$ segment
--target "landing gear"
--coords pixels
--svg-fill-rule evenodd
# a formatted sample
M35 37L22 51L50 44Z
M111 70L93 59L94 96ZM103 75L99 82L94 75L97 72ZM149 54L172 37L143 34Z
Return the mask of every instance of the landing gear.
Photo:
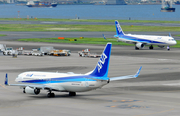
M69 92L69 96L76 96L76 92Z
M153 49L153 48L152 44L149 48L149 49Z
M139 48L135 46L135 50L139 50Z
M49 98L55 97L55 94L53 93L51 93L51 90L47 95L48 99Z
M27 93L25 91L25 88L23 88L23 93Z

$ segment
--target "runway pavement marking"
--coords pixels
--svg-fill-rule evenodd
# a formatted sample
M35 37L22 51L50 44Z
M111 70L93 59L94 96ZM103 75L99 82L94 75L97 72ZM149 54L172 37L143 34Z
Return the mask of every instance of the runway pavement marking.
M108 107L115 108L128 109L135 109L146 108L150 108L146 106L133 105L125 104L124 105L110 106L106 106Z
M167 110L156 112L147 114L137 115L133 115L136 116L145 116L157 114L168 112L175 110L173 109L175 108Z
M127 103L132 102L130 103L135 102L142 102L144 101L136 100L119 100L121 101L116 100L113 100L109 102L116 102L125 103L129 102Z
M1 88L2 86L3 88L13 92L15 91L12 91L12 90L5 87L4 85L0 84Z

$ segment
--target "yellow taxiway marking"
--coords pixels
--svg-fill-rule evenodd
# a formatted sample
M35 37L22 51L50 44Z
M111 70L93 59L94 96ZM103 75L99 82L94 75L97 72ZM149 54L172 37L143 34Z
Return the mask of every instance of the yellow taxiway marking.
M5 87L5 85L1 84L0 83L1 88L2 86L3 88L13 92L15 92Z
M117 107L115 106L109 106L112 107Z

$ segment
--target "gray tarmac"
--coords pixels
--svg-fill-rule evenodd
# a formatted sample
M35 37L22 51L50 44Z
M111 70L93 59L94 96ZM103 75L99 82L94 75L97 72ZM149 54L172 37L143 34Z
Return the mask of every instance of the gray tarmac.
M180 112L180 72L180 50L176 48L171 48L170 52L165 49L156 48L153 50L149 50L148 47L142 50L134 50L134 47L112 46L112 53L110 61L109 73L109 77L114 77L135 74L139 67L143 67L139 77L135 79L131 79L112 82L101 89L80 93L78 92L76 97L69 97L67 93L55 92L56 98L46 98L47 91L43 91L38 95L23 94L22 90L17 87L4 86L3 81L4 83L5 74L8 73L9 79L9 83L14 83L14 80L19 73L26 71L68 72L81 73L85 73L93 70L99 58L86 58L78 56L77 52L88 47L92 53L96 53L100 54L106 45L85 45L63 44L41 43L22 42L6 41L1 41L0 43L3 44L14 47L21 46L28 50L32 48L36 48L38 46L53 46L56 48L63 48L72 50L72 55L68 57L39 56L24 56L20 55L16 58L12 58L12 56L0 56L0 76L1 74L0 83L0 114L3 116L25 116L23 115L30 116L36 115L47 116L51 115L56 116L78 116L82 115L91 116L100 116L98 115L108 116L179 116Z
M2 20L1 19L0 24L74 24L89 25L114 25L114 22L84 22L70 21L72 22L68 21L10 21ZM179 23L128 23L120 22L121 25L134 25L149 26L162 26L175 27L179 27L180 25Z
M107 37L105 38L113 38L116 33L117 32L11 32L1 31L0 34L4 34L8 36L2 36L1 35L0 40L14 40L28 38L50 38L67 37L94 37L103 38L102 34L103 34ZM180 33L180 32L124 32L127 34L148 35L154 35L165 36L169 36L169 33L171 33L172 37L174 37L174 39L179 40L180 40L180 37L175 36L175 35L179 35Z

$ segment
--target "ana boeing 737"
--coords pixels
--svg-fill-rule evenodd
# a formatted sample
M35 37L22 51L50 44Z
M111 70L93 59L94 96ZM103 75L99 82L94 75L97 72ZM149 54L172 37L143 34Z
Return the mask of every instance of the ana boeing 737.
M20 88L23 88L23 92L25 93L37 95L39 94L41 90L47 90L48 92L47 96L50 97L54 97L55 95L56 94L52 93L53 91L60 92L69 92L69 96L76 96L76 92L84 92L97 89L102 87L112 81L134 78L138 77L139 74L142 67L140 67L140 68L135 75L122 76L118 77L108 78L108 73L110 58L111 52L111 48L112 44L108 42L94 70L88 73L84 74L65 73L45 72L24 72L18 75L16 79L14 80L18 83L16 84L9 84L8 81L8 76L6 73L5 81L5 85L10 86L20 86Z
M142 49L145 45L149 45L149 49L153 49L153 45L157 45L158 47L162 48L166 46L171 46L176 45L177 42L175 40L171 35L170 33L169 36L160 36L144 35L140 35L124 34L124 33L118 21L115 21L116 33L118 34L113 36L119 40L117 41L127 42L125 43L135 44L135 48L136 50L138 49Z

